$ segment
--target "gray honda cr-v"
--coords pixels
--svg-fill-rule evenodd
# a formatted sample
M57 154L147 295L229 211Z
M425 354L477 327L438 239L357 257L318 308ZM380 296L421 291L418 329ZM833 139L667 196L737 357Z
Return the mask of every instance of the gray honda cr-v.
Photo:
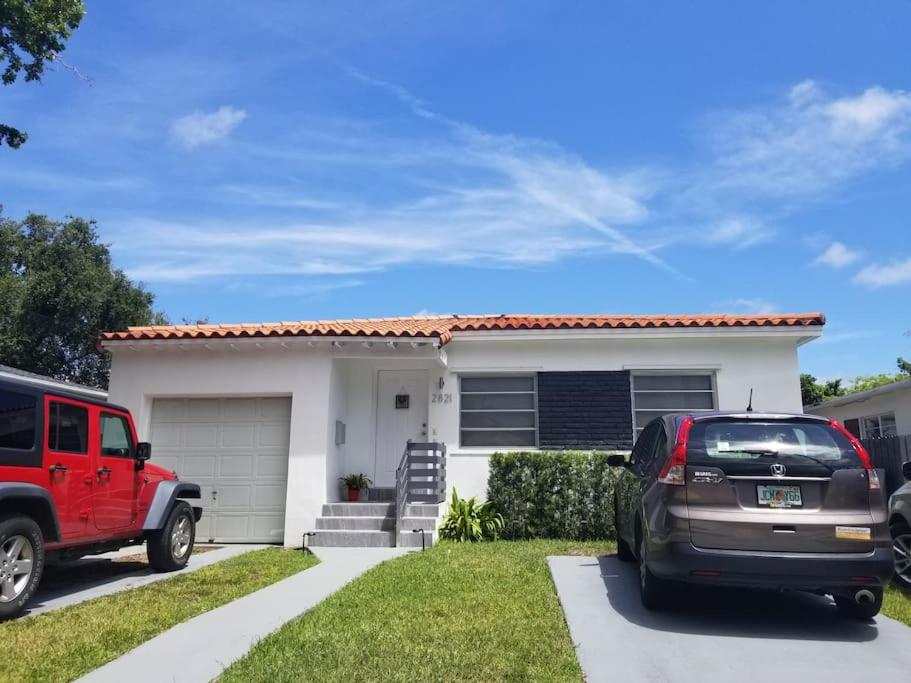
M623 468L614 499L619 558L628 561L639 560L641 597L646 608L660 607L673 581L804 590L832 595L843 614L866 620L879 612L884 588L894 570L885 494L870 458L859 442L838 423L818 416L749 412L676 414L656 418L643 429L628 461L622 456L611 456L610 463Z

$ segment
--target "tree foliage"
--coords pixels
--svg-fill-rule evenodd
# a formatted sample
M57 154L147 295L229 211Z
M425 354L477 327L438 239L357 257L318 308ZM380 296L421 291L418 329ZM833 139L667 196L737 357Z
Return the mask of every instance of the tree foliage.
M26 82L40 80L48 62L53 62L65 48L65 42L79 25L85 12L83 0L0 0L0 80L5 86L14 83L21 74ZM13 148L17 148L27 140L27 134L11 126L0 124L0 146L4 143Z
M829 380L822 383L818 382L816 377L810 374L801 374L800 378L802 399L803 406L810 406L815 405L827 400L845 395L846 391L841 385L842 379Z
M831 399L850 394L869 390L877 387L911 378L911 363L900 356L896 361L899 372L895 374L885 373L870 375L861 375L853 377L846 386L842 386L843 379L829 380L820 384L813 375L805 374L800 375L803 406L812 406Z
M122 271L113 267L108 246L99 242L94 222L71 217L64 221L53 221L44 216L30 214L21 222L0 218L0 362L60 379L101 387L107 386L110 362L108 357L96 349L97 338L102 331L124 329L128 326L167 322L162 315L152 312L153 295L130 281Z

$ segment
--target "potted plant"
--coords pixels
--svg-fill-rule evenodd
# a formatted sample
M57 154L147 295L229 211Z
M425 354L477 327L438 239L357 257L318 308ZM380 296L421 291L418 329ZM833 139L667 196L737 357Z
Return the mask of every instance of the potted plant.
M363 473L358 473L340 477L340 481L347 487L347 496L349 502L357 502L360 498L360 492L367 489L372 485L372 481Z

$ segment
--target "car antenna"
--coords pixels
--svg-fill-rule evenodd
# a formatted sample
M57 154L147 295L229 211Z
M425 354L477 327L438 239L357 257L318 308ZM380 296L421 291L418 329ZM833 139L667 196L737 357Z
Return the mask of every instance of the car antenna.
M753 412L752 402L753 392L753 388L751 387L750 389L748 405L746 409L746 412Z

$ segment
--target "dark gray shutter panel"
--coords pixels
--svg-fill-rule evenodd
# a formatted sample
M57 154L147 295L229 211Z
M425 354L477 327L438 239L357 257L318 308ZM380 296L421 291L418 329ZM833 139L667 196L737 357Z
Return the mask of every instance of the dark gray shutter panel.
M580 372L538 372L538 423L539 447L543 449L618 450L631 448L633 430L629 371L584 371Z

